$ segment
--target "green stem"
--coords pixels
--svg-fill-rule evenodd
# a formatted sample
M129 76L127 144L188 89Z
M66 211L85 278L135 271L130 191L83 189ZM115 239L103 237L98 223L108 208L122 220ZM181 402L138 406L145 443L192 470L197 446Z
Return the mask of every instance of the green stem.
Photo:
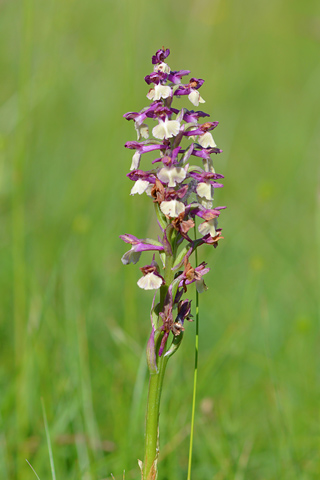
M164 375L168 359L163 354L160 358L158 366L158 373L154 374L150 374L149 385L149 390L147 407L146 422L145 452L144 469L143 479L149 480L156 478L154 474L157 470L156 463L154 463L158 456L158 445L159 435L158 431L159 427L160 401ZM152 469L153 463L154 467Z
M161 357L157 356L157 365L158 369L157 373L150 373L146 418L145 443L145 456L143 466L143 480L155 480L157 475L157 468L156 461L158 456L159 430L160 401L165 371L168 359L165 355L165 349ZM174 275L171 269L174 262L174 257L167 255L166 257L165 276L165 285L161 287L160 296L160 311L163 310L165 298L169 287L173 279ZM156 352L158 349L156 345Z
M198 360L199 336L199 295L197 289L196 291L196 326L195 349L195 359L194 378L193 391L192 408L192 412L190 434L189 455L187 480L191 480L192 453L193 447L194 424L195 416L196 391L197 387ZM197 267L198 261L197 250L195 250L195 261ZM194 227L195 233L196 238L196 226Z

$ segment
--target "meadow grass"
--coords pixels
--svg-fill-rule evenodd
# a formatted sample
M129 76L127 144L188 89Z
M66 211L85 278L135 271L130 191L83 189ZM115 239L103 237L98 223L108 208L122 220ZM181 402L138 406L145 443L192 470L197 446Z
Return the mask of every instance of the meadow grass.
M218 172L225 174L225 188L216 192L216 203L228 207L219 220L225 237L216 251L208 247L204 258L213 268L206 280L210 290L200 298L200 345L193 467L193 479L236 480L308 480L320 478L319 439L319 246L320 238L318 157L320 119L319 2L290 0L252 1L138 1L4 0L0 3L0 259L0 341L0 479L29 480L37 478L24 459L28 460L42 480L50 478L51 471L40 397L44 397L57 479L103 480L114 474L118 480L125 468L127 480L139 478L137 459L142 457L147 381L145 347L148 335L151 295L138 289L139 268L122 266L120 259L126 249L118 235L128 232L140 238L152 236L156 229L149 199L129 197L130 181L125 177L132 155L122 147L126 141L136 139L132 126L122 118L123 113L145 106L147 87L142 78L151 71L150 56L163 45L171 49L170 63L206 80L201 92L206 101L204 110L220 123L213 138L224 151L216 161ZM189 325L181 348L168 367L163 393L160 423L162 451L159 480L185 480L187 473L193 371L194 324Z

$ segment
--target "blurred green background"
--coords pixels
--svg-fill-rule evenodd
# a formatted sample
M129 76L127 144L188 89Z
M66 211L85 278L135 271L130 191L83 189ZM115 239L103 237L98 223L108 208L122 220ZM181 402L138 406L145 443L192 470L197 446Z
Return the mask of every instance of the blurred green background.
M143 432L147 382L144 347L149 333L149 311L152 295L137 288L138 266L123 267L119 259L127 248L118 237L123 232L142 237L157 235L151 202L146 196L129 197L131 182L126 178L132 154L122 147L127 140L136 140L133 124L122 119L123 113L147 106L145 76L152 70L151 56L163 45L172 49L168 62L172 69L191 69L191 75L207 80L200 92L207 102L202 108L221 123L213 136L224 154L215 157L216 171L225 175L225 188L216 192L216 204L228 206L219 219L225 237L218 249L204 248L199 256L213 267L206 280L210 290L201 296L200 356L193 477L200 480L299 480L320 479L318 278L320 230L317 198L320 118L320 6L318 1L276 0L122 1L92 0L1 0L0 7L0 211L1 218L0 319L0 479L29 480L37 478L24 460L28 459L42 480L51 478L40 398L45 404L58 479L85 480L120 479L125 468L127 480L139 478L137 459L143 457ZM194 324L188 324L183 346L168 364L161 412L161 458L159 480L186 479L192 391Z

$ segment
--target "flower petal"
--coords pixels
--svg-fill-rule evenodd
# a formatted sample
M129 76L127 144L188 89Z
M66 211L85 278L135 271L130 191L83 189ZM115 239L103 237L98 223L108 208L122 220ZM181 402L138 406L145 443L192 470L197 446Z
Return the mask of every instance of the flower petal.
M151 290L160 288L163 282L162 278L156 275L152 272L144 276L139 279L137 283L140 288L147 290Z
M159 85L155 85L154 89L155 91L155 95L154 100L160 100L161 98L165 99L171 96L171 89L169 86L165 86L160 84Z
M165 62L162 62L154 67L154 71L156 72L160 72L158 71L168 74L170 74L171 69L170 68Z
M124 265L127 265L131 263L135 264L139 261L141 254L141 252L136 252L134 248L133 248L128 251L122 256L121 260Z
M155 89L153 88L151 88L147 94L146 97L150 100L154 99L155 93Z
M189 94L188 97L190 101L193 105L198 106L200 102L201 103L205 103L205 100L203 100L198 91L199 90L193 89L192 90Z
M155 138L162 139L166 139L171 138L179 133L180 128L180 124L181 123L176 120L168 120L166 117L165 121L160 120L159 124L155 127L153 128L152 133Z
M131 171L134 170L138 169L140 164L141 155L138 150L133 154L132 161L130 169Z
M216 218L213 218L213 219L206 221L202 223L198 226L198 230L203 236L208 234L208 233L212 236L210 237L215 237L217 234L216 229L217 225L217 221Z
M146 139L149 137L149 132L148 125L147 125L143 123L139 125L137 122L134 123L137 134L137 140L140 140L141 138L142 137Z
M173 200L169 201L165 201L161 202L160 207L161 211L167 216L171 218L175 218L185 211L185 206L183 203L176 200Z
M131 190L130 195L133 195L137 193L140 195L146 191L149 185L149 182L144 180L140 180L140 179L136 181L132 189Z
M201 182L197 185L196 190L198 195L208 200L212 200L213 198L213 188L210 183L211 182Z
M207 290L208 290L208 288L203 279L202 277L201 279L196 281L195 284L196 282L196 288L199 294L200 293L201 293Z
M200 136L199 137L198 142L203 148L207 148L209 147L213 148L217 146L216 143L215 143L211 133L209 132L207 132Z
M168 183L169 188L170 187L175 187L177 183L181 183L186 177L186 172L184 168L180 167L164 167L159 171L157 175L160 181L164 183Z

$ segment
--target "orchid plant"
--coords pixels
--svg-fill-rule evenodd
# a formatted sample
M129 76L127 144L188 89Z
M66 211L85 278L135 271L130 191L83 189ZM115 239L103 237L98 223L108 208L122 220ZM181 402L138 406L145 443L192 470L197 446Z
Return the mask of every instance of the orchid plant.
M195 283L197 292L201 293L207 289L203 276L210 271L205 262L192 265L191 255L202 245L217 246L221 236L221 229L217 225L217 220L223 207L213 207L214 190L223 186L219 181L223 176L215 172L211 156L222 152L215 144L211 131L216 128L219 122L199 123L201 118L210 117L207 113L183 108L179 110L171 105L174 98L187 96L194 108L205 102L198 92L205 80L192 77L187 83L182 83L183 78L191 73L187 70L173 71L166 62L171 50L162 48L152 58L153 72L144 79L150 87L147 97L152 103L138 112L130 112L123 115L128 121L133 119L138 141L128 141L124 146L134 151L130 171L127 176L134 183L130 195L145 194L152 200L161 233L158 239L140 239L130 234L121 235L122 240L132 247L122 257L122 264L138 263L143 252L153 252L152 262L140 268L142 276L137 283L141 289L155 291L150 313L151 329L146 355L150 375L145 428L145 460L139 462L143 480L154 480L157 476L157 462L159 451L159 415L161 393L166 366L169 359L178 349L182 341L186 321L192 320L190 300L185 297L191 284ZM141 156L153 151L156 157L146 171L140 168ZM150 119L156 122L150 137L148 123ZM190 235L192 229L201 235ZM194 226L198 216L198 227ZM199 163L192 164L192 159Z

